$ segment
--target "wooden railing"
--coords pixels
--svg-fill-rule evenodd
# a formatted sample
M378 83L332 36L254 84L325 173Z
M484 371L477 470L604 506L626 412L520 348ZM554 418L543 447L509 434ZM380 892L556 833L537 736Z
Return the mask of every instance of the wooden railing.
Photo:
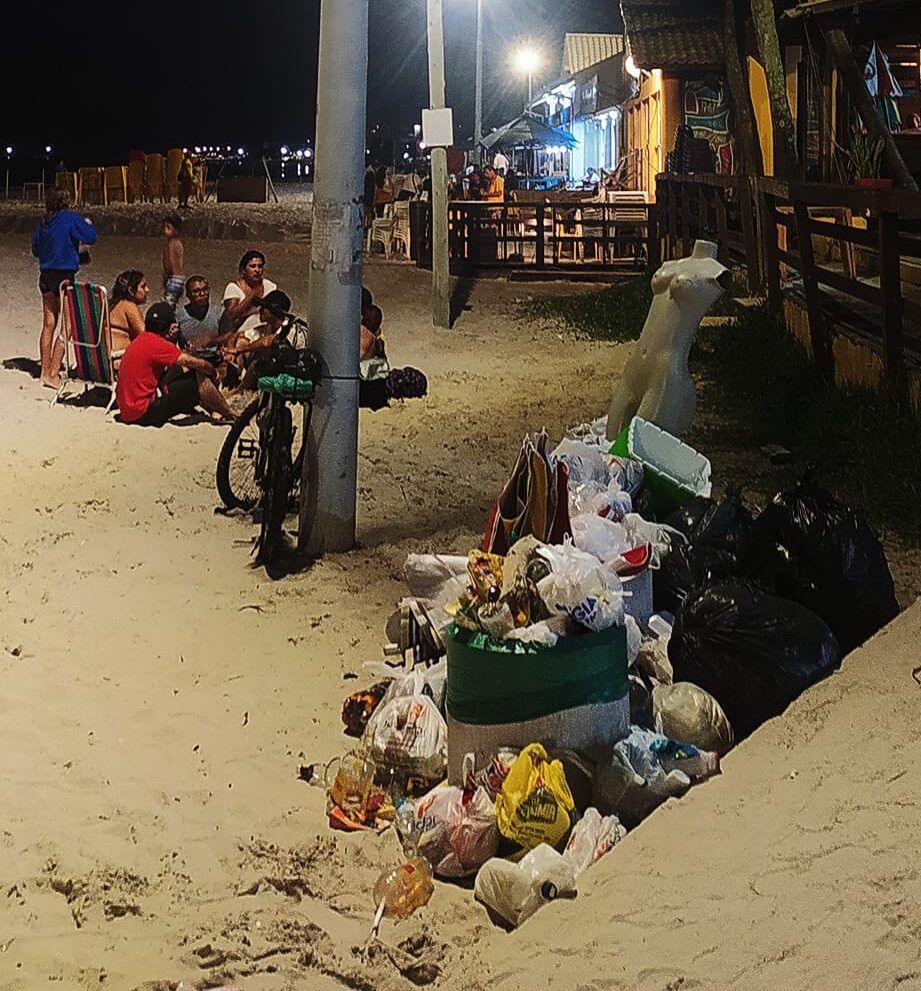
M746 266L751 292L765 294L772 308L780 308L784 289L801 289L805 301L815 362L830 376L832 370L830 320L844 317L878 340L887 377L898 378L903 370L906 347L921 351L921 291L915 300L902 276L903 259L921 259L921 194L901 190L807 183L790 183L763 177L702 175L660 175L657 184L657 246L650 245L649 257L674 258L688 253L696 237L715 241L723 264Z
M646 269L650 224L655 224L655 209L644 202L601 203L567 200L493 204L480 201L454 201L449 204L449 250L452 269L459 273L470 273L485 269L517 268L558 271L580 269L637 272ZM419 265L426 267L431 264L430 229L430 204L413 202L411 212L415 246L412 254Z

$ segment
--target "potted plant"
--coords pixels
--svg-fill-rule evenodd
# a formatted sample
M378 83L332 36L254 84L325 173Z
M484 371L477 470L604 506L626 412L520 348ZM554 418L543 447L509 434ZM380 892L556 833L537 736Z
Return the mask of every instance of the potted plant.
M884 150L884 142L882 138L873 138L866 131L855 128L852 131L849 147L843 150L847 160L850 174L855 185L870 188L885 188L892 185L892 180L880 177L880 167Z

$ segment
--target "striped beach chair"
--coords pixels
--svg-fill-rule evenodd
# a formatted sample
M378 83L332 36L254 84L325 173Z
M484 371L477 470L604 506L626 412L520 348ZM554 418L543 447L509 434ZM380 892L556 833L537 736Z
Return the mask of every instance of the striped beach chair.
M51 402L52 406L61 399L69 384L83 382L85 391L90 386L106 387L112 392L105 413L110 411L115 401L116 373L109 320L107 290L103 285L65 282L61 287L60 320L55 344L63 345L64 355L63 381Z

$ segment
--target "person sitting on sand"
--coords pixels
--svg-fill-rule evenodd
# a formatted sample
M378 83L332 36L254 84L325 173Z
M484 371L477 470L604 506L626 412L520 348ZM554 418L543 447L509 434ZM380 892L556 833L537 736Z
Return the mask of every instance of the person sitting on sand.
M210 286L205 276L193 275L184 283L188 303L178 308L177 313L181 338L187 348L198 348L215 344L220 336L220 323L224 310L221 304L210 302Z
M179 334L179 327L173 307L164 301L151 306L146 315L144 331L130 344L121 361L116 388L116 397L122 422L150 426L161 426L177 414L191 412L198 406L220 417L223 422L231 422L237 418L215 385L216 371L208 361L180 350L175 342Z
M384 343L381 334L382 319L383 315L381 309L372 303L363 313L360 331L360 352L359 357L361 361L377 357L384 358Z
M236 331L243 332L249 341L254 341L258 335L256 329L260 323L259 312L260 302L263 297L277 288L276 284L264 277L265 257L263 253L257 250L249 250L240 258L238 279L226 286L223 297L224 315L221 326L222 332Z
M255 340L249 339L240 331L224 351L224 357L245 372L236 391L250 391L255 388L259 375L264 373L260 359L264 353L274 342L291 308L291 300L284 292L275 289L264 297L261 301L259 312L260 323L256 329L258 335Z
M140 308L147 302L149 287L143 273L138 270L127 270L120 273L116 278L109 301L109 323L111 331L113 350L116 355L122 352L143 332L145 327L144 318Z

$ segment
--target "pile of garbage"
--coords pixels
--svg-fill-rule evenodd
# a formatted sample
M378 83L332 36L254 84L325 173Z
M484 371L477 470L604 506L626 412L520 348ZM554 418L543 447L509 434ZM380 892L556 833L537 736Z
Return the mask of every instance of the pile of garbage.
M735 744L838 666L841 656L889 621L898 610L882 546L864 522L820 489L811 472L754 518L737 489L712 500L707 459L652 425L634 421L610 450L603 420L573 431L551 452L544 433L526 437L513 473L491 512L482 546L463 555L410 555L404 568L410 593L388 627L387 662L365 665L376 683L344 700L345 731L361 741L333 767L301 769L327 788L330 825L352 830L394 828L406 861L384 872L375 889L375 933L383 916L404 917L431 898L434 878L475 876L474 895L506 927L515 927L552 898L576 896L580 874L617 845L659 805L720 771L720 761Z

